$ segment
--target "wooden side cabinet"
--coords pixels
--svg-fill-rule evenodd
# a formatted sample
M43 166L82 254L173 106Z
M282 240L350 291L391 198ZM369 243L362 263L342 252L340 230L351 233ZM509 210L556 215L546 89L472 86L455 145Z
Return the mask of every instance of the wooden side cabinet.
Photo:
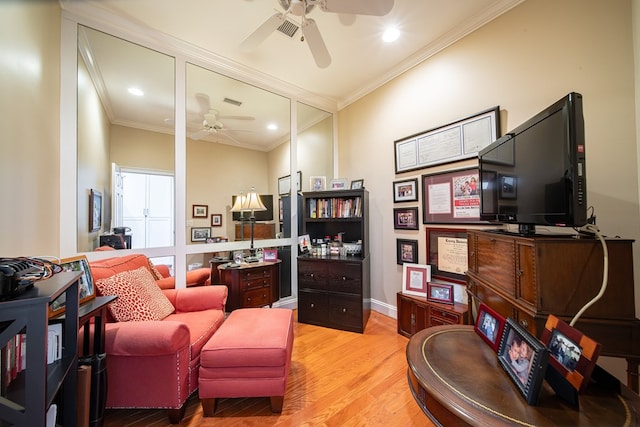
M397 292L397 307L398 313L397 326L399 334L409 337L422 330L432 326L465 324L468 307L466 304L456 303L452 305L430 302L425 299Z
M227 264L219 265L220 281L228 286L228 297L226 307L226 311L231 311L239 308L262 307L271 304L279 299L280 277L280 260L276 262L242 263L239 267L232 267Z

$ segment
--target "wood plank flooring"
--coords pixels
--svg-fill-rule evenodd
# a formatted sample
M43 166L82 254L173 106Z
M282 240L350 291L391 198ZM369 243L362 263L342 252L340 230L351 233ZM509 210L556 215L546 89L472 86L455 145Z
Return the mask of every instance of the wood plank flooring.
M396 320L373 311L363 335L304 324L295 323L294 330L295 335L291 366L282 414L271 413L269 398L220 399L215 417L204 418L196 393L188 401L185 415L180 425L185 426L341 426L433 426L414 400L407 383L407 365L405 351L408 339L397 334ZM106 410L104 427L128 426L143 427L160 427L171 426L164 410Z

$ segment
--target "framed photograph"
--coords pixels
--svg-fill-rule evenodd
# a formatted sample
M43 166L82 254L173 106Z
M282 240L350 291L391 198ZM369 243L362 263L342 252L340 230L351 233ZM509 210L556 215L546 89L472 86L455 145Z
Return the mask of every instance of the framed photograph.
M211 228L209 227L192 227L191 230L191 241L194 242L206 242L208 238L212 237L211 236Z
M510 175L505 175L499 174L499 197L502 199L516 199L517 191L517 177Z
M427 299L428 301L441 303L454 305L454 284L434 283L429 282L427 288Z
M357 180L352 180L350 184L350 189L360 189L364 188L364 179L359 179Z
M340 179L334 179L330 181L330 189L333 190L337 190L346 189L347 187L347 180L343 178L338 178Z
M466 278L465 274L468 268L467 237L467 229L437 228L426 227L426 263L432 265L432 275L437 279L462 284L466 284Z
M394 208L394 229L419 230L418 219L418 207L412 207L410 208Z
M407 263L418 264L418 240L397 239L397 264L400 265Z
M423 223L483 223L480 219L480 196L477 186L479 182L479 171L477 167L454 170L453 171L422 175L423 209Z
M218 227L222 226L222 214L211 214L211 226L216 227Z
M101 230L102 220L102 197L101 193L95 190L90 189L89 204L89 232L95 232Z
M500 137L500 126L499 105L462 119L394 141L395 147L395 174L428 167L439 164L449 163L476 156L479 151Z
M549 315L541 336L542 341L550 352L549 365L558 372L580 393L584 392L589 382L601 350L601 345L553 315Z
M268 262L274 262L278 260L278 254L276 249L263 249L263 261Z
M305 235L298 236L298 241L299 249L300 253L305 254L310 254L311 252L311 240L309 235L305 233Z
M278 178L278 195L287 195L291 193L291 177L292 176L289 175ZM297 174L296 189L297 193L301 191L301 184L302 176L301 171L298 171Z
M427 285L431 279L430 270L430 266L428 265L412 264L407 263L403 264L402 287L402 293L422 297L426 297L427 293Z
M393 199L394 203L412 201L418 201L418 178L408 180L398 181L393 182Z
M192 205L192 217L195 218L207 218L208 216L208 205L194 205L196 204Z
M505 323L505 318L483 303L480 303L474 327L475 332L497 353L499 346Z
M529 405L536 405L541 387L547 369L549 354L547 348L535 337L522 327L512 318L507 318L498 350L498 360Z
M310 179L310 190L313 191L324 191L326 188L326 176L311 176Z
M69 271L82 272L79 285L79 304L81 305L95 298L95 286L87 258L85 255L78 256L69 258L61 259L59 263L62 271ZM66 300L65 295L64 293L49 305L49 318L64 313Z

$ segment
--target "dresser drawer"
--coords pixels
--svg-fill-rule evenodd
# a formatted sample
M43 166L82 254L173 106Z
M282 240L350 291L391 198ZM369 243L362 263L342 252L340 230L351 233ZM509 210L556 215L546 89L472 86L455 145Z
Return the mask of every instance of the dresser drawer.
M338 325L353 326L357 327L361 325L362 313L362 299L357 296L330 296L329 301L329 311L330 321Z
M335 292L350 293L360 295L362 290L362 277L360 264L338 263L333 263L327 274L328 278L327 289Z
M443 324L462 324L462 316L457 313L452 312L435 306L430 306L430 321L432 326Z
M242 291L246 291L252 289L262 288L265 287L269 287L271 283L271 279L268 277L266 278L260 277L253 279L249 280L245 280L240 283L240 287Z
M249 269L241 270L241 281L250 281L261 278L271 278L271 268L266 267L264 268L253 268Z
M299 262L298 267L298 285L300 289L309 289L324 290L326 289L327 277L324 269L319 269L316 263L303 262Z
M243 293L243 307L261 307L270 304L270 289L267 287L247 291Z
M312 291L300 290L298 298L298 320L303 323L320 324L326 323L328 321L329 303L329 296L326 294Z
M475 268L477 276L483 280L504 291L507 295L515 297L516 293L515 288L515 256L516 252L514 240L509 240L499 236L491 236L479 235L476 241L475 256L476 254Z

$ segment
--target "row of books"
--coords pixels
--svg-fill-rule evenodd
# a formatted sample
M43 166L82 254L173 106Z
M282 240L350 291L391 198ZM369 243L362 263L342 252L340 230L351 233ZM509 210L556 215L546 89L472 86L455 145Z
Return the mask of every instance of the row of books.
M2 350L1 358L2 360L2 384L5 389L17 376L21 372L26 369L26 361L27 337L25 333L20 333L11 338ZM48 334L47 363L50 364L62 358L62 323L51 323L48 327Z
M362 216L362 202L361 197L356 197L354 198L333 198L309 199L309 218L356 218Z

